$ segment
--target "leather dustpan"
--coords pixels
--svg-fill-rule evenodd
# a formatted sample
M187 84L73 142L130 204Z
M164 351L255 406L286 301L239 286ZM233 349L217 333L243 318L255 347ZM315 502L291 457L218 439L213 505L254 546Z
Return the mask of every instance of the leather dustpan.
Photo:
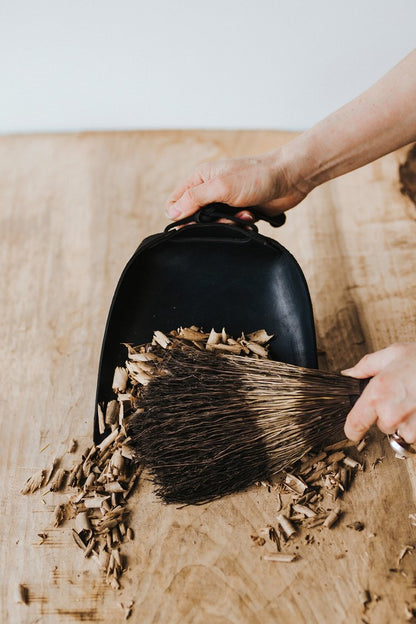
M240 220L233 215L239 210L223 204L211 204L190 217L171 224L161 233L150 236L142 242L126 266L115 290L108 317L103 340L97 383L96 404L114 399L112 383L115 366L124 366L127 353L124 343L138 344L151 341L155 329L165 332L181 326L197 325L207 331L214 327L218 332L224 327L232 337L263 328L275 337L270 341L270 354L273 359L311 368L317 368L316 340L312 307L306 280L295 258L278 242L259 233L256 226ZM284 214L271 218L250 209L259 219L263 219L277 227L285 222ZM99 434L96 406L94 424L94 443L99 443L103 436ZM233 223L217 223L219 218L229 218Z

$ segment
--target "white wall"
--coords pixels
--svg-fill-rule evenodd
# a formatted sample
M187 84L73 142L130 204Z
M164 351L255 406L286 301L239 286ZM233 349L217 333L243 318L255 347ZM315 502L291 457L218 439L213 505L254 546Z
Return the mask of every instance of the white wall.
M268 128L301 129L309 126L368 86L416 45L416 0L217 0L0 0L0 133L92 129L163 128Z

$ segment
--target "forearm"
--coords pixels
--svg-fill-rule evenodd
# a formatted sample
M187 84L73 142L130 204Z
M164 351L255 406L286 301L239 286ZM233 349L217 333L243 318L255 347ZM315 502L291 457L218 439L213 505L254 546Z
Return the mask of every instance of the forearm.
M396 149L416 140L416 49L376 83L362 94L305 132L285 146L283 151L288 171L297 171L293 183L299 190L308 192L317 185L362 166Z

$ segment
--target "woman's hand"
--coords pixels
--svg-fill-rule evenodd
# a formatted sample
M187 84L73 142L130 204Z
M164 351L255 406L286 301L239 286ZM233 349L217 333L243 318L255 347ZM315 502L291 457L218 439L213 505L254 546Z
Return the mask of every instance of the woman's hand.
M168 202L167 211L168 216L175 220L191 215L203 206L215 202L221 202L236 207L246 208L252 206L256 206L266 214L275 215L295 206L307 195L312 186L300 190L301 182L297 180L295 172L289 172L289 168L284 163L284 147L271 153L251 158L238 158L220 161L206 162L198 166L187 179L176 188ZM243 210L236 215L247 220L254 220L248 210Z
M385 349L366 355L352 368L345 370L343 374L362 379L372 377L369 383L347 417L345 425L345 435L352 440L357 441L361 439L372 424L376 423L382 432L392 434L397 430L400 436L408 443L416 442L416 343L395 343Z
M215 202L222 202L237 207L246 208L253 205L269 215L275 215L295 206L314 188L327 181L373 161L385 154L416 140L416 49L395 67L365 92L311 128L275 151L252 158L244 158L205 163L197 167L189 178L177 187L168 203L167 212L169 217L175 220L191 215L204 205ZM237 215L250 220L250 213L244 211Z

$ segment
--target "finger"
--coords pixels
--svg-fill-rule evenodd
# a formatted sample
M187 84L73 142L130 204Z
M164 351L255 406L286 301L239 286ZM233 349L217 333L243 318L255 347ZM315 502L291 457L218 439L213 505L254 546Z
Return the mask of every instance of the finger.
M397 431L400 436L408 443L412 444L416 442L416 413L413 413L407 420L401 423Z
M351 368L340 371L343 375L355 377L361 379L375 376L378 373L395 359L397 354L393 345L383 349L366 355L356 364Z
M198 185L204 182L204 179L201 172L198 170L196 170L191 173L191 175L175 187L168 200L168 205L176 202L188 189Z
M187 189L177 201L169 205L167 209L168 216L174 220L182 218L193 214L201 207L214 202L221 202L228 203L227 199L229 195L227 187L223 180L218 177L198 185Z
M253 214L251 212L247 211L240 211L235 214L236 217L244 220L248 222L255 222L255 218Z
M364 392L357 401L347 417L344 427L344 431L347 438L357 442L362 439L362 438L368 430L377 420L377 413L374 407L368 402Z

